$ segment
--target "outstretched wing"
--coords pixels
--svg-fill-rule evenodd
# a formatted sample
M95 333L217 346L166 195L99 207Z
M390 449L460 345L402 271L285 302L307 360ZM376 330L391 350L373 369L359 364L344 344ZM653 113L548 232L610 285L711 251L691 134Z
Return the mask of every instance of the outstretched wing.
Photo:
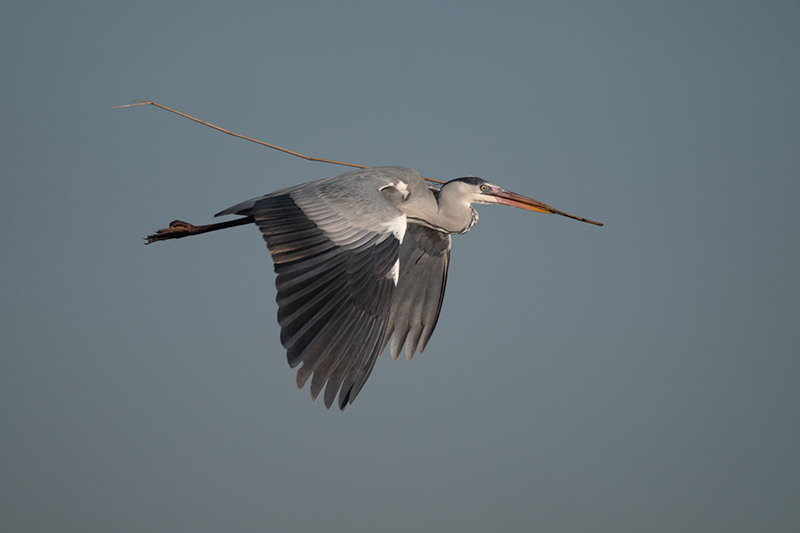
M390 318L383 345L385 347L391 338L390 353L395 360L399 357L404 345L407 359L411 360L417 350L422 353L433 332L438 320L444 296L450 257L451 239L450 235L429 228L414 224L408 224L404 240L400 247L400 276L395 292Z
M297 385L302 388L312 375L310 392L315 401L325 386L324 401L327 408L331 406L338 391L341 410L354 400L370 373L383 347L398 275L398 255L406 224L405 215L388 201L380 190L391 186L391 180L366 178L356 172L353 180L319 181L290 191L257 199L247 210L252 213L272 255L275 264L278 311L281 338L290 366L302 365L297 374Z

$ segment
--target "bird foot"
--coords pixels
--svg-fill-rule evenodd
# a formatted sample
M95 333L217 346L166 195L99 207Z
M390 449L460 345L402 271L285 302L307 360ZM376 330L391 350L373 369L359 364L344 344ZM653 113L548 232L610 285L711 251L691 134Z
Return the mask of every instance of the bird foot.
M176 219L175 221L171 222L168 228L161 229L152 234L145 237L146 242L143 244L151 244L151 243L165 240L181 238L187 236L196 234L196 227L193 225Z

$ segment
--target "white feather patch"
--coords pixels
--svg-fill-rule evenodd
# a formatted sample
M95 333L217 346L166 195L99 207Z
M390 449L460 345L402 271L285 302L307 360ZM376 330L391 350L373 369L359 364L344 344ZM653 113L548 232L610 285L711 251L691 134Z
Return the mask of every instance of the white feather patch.
M400 215L384 225L398 240L402 245L407 226L407 219L405 214ZM395 286L397 285L399 278L399 272L400 262L398 258L389 274L394 282Z
M395 286L397 285L399 278L399 273L400 263L399 258L395 263L391 270L390 275L394 282Z
M386 223L384 226L402 243L406 231L407 223L407 219L405 214L401 214L403 215L397 217Z
M404 200L408 197L409 193L408 188L408 184L402 181L398 180L398 182L394 185L396 189L400 192Z

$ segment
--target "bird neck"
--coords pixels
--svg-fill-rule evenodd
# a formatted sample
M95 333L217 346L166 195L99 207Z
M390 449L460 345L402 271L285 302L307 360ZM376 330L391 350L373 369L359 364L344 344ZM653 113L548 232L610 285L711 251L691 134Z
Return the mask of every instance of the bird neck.
M445 185L441 190L435 193L436 207L435 213L426 215L426 221L429 226L444 233L453 234L463 234L469 231L478 219L478 215L472 206L459 191L451 189Z

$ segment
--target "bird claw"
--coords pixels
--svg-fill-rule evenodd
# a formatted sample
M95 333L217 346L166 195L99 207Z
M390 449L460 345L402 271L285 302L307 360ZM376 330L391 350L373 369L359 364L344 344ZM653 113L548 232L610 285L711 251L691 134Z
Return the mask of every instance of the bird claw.
M145 237L146 242L143 244L149 244L160 241L180 238L194 234L195 228L193 225L176 219L175 221L171 222L168 228L161 229L152 234Z

